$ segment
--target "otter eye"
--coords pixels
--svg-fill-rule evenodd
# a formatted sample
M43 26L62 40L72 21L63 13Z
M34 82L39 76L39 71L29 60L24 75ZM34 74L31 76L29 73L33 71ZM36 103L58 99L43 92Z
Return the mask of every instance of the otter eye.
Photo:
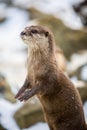
M45 32L45 33L46 38L49 34L49 32Z
M33 33L38 33L38 31L36 30L31 30L31 33L35 34Z

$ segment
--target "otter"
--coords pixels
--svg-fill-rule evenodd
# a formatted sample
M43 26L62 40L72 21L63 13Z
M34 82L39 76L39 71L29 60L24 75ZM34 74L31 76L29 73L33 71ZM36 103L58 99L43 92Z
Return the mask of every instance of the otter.
M87 126L85 122L84 114L81 100L80 96L77 90L73 84L69 79L69 78L65 76L58 66L57 63L55 56L55 42L54 37L52 33L48 28L41 26L29 26L31 27L26 27L23 32L20 33L22 39L28 46L28 72L25 81L23 85L20 89L15 97L17 99L21 101L26 101L33 96L36 95L39 99L42 105L42 108L44 112L44 116L47 122L50 129L51 130L87 130Z

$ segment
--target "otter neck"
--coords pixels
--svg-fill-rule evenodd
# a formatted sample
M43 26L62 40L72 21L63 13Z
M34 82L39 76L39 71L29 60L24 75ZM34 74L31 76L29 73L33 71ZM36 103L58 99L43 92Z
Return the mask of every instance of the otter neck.
M31 47L28 47L28 56L30 60L30 61L37 62L43 62L44 63L48 61L48 60L52 60L53 58L53 54L50 52L49 52L48 48L41 47L39 46L35 46L35 45Z

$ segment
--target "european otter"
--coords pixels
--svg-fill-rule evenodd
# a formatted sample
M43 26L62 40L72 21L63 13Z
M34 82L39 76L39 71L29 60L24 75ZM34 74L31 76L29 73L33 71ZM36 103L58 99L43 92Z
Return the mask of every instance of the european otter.
M45 27L39 26L29 26L31 27L26 27L22 33L21 31L21 37L24 42L28 45L28 72L27 77L24 83L24 84L17 94L16 97L17 99L21 101L25 101L27 100L36 94L41 102L45 117L48 124L50 128L50 130L87 130L87 127L85 122L84 115L83 111L82 104L80 97L77 90L71 82L61 71L58 67L56 62L55 53L55 43L53 35L51 31Z

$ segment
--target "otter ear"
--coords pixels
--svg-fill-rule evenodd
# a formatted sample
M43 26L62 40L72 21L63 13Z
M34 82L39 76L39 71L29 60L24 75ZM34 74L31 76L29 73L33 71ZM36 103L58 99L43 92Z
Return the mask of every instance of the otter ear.
M49 32L45 32L45 33L46 38L49 34Z

